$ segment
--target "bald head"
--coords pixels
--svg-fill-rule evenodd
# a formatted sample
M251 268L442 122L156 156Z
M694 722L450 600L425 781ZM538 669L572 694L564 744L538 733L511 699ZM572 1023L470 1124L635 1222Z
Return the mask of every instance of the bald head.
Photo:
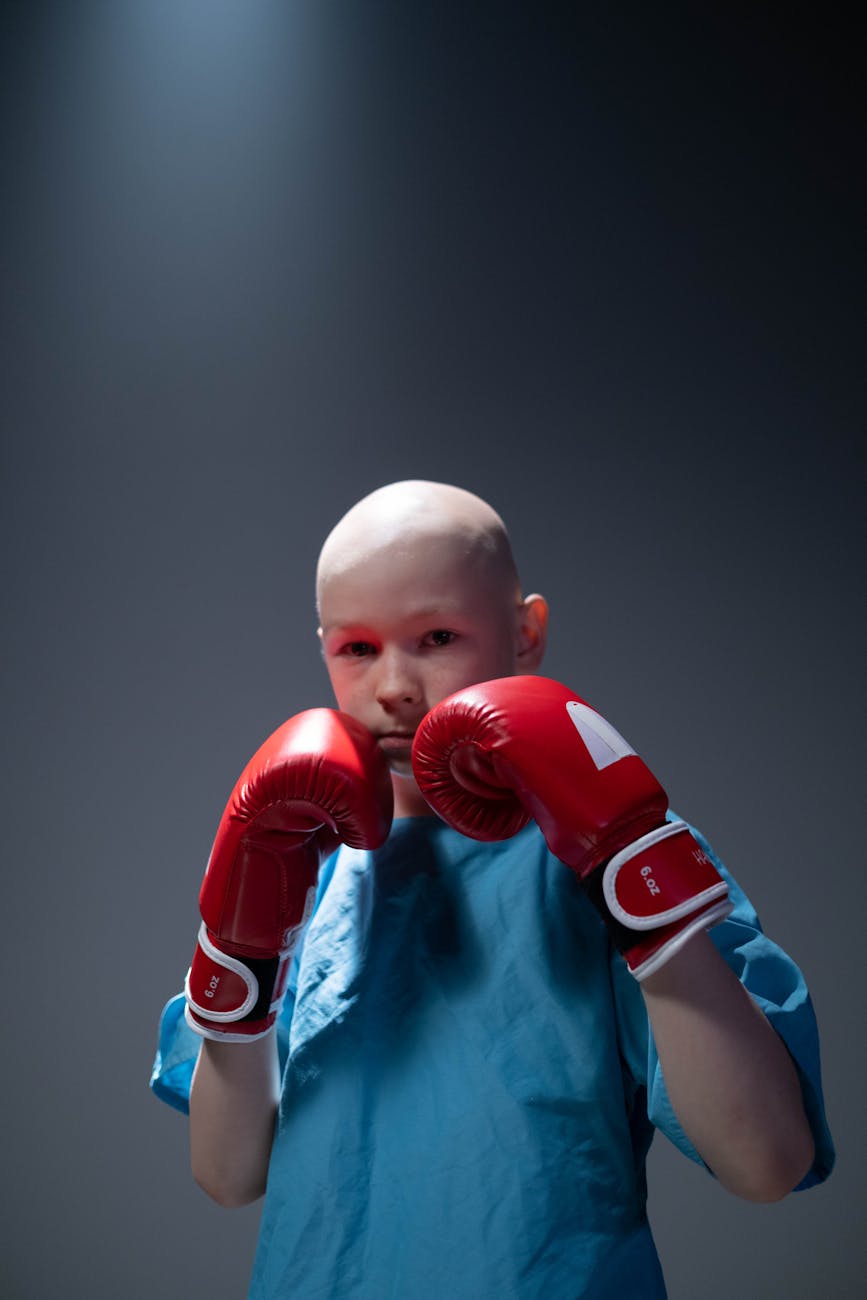
M430 810L414 781L411 759L411 738L424 715L445 697L474 683L536 671L542 659L546 642L547 604L538 593L522 596L506 530L499 515L484 501L464 489L420 479L389 484L359 501L336 525L322 547L317 573L318 635L338 708L358 720L379 738L392 770L397 815L423 815Z
M414 555L435 563L439 557L477 572L486 585L512 602L520 596L519 581L505 525L497 512L477 495L456 486L424 480L406 480L383 486L362 499L345 514L328 536L321 551L317 571L317 604L321 609L322 591L330 579L366 568L384 556Z

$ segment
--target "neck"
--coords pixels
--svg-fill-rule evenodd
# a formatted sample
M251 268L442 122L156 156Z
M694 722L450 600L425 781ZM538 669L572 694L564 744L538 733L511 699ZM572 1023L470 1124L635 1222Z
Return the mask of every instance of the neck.
M391 777L394 796L394 817L400 817L435 816L435 814L420 792L414 779L409 776L405 776L392 772Z

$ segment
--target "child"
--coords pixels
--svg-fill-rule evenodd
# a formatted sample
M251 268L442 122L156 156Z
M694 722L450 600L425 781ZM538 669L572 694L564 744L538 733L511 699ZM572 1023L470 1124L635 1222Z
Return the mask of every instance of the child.
M202 893L203 927L184 999L173 999L164 1012L153 1087L190 1114L193 1175L220 1204L235 1205L266 1195L250 1297L413 1297L654 1297L666 1294L645 1213L645 1155L657 1126L736 1195L767 1202L827 1177L834 1155L823 1114L815 1021L800 971L761 931L750 903L701 839L667 813L664 792L620 737L565 689L537 677L545 649L547 606L540 594L522 596L504 525L487 503L457 487L417 481L389 485L363 499L336 525L322 549L316 581L322 649L339 711L313 710L284 725L247 766L221 823ZM635 865L634 841L661 857L643 871L665 914L637 936L606 863ZM699 885L686 884L669 913L667 890L682 888L675 859L685 845L698 864ZM611 777L630 787L610 804Z

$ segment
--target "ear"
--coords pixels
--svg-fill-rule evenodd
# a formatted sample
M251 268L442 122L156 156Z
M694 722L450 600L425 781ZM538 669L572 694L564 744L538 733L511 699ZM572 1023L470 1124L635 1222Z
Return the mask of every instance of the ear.
M548 604L544 597L536 592L524 598L518 607L517 614L516 667L517 673L531 673L539 666L543 658L547 642Z

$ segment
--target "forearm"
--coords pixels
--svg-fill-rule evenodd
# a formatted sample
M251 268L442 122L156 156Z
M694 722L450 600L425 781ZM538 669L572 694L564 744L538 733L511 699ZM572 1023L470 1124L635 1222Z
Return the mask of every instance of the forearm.
M249 1203L264 1194L279 1095L279 1070L275 1033L248 1043L225 1043L204 1039L193 1077L190 1096L190 1144L192 1173L199 1185L222 1206L233 1207Z
M786 1046L704 933L697 935L641 985L670 1101L686 1134L721 1183L732 1192L753 1201L779 1200L803 1178L814 1158L814 1143L804 1111L798 1076Z

